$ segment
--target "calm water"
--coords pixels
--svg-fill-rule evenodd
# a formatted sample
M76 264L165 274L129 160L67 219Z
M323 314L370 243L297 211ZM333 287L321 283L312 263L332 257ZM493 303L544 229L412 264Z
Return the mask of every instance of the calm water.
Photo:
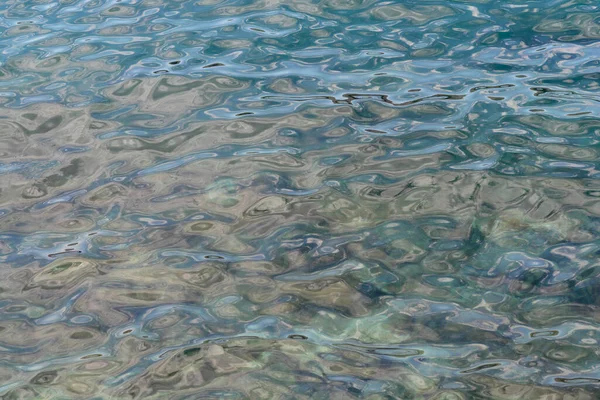
M595 399L600 398L600 2L596 0L348 0L238 1L200 0L4 0L0 5L0 392L3 399Z

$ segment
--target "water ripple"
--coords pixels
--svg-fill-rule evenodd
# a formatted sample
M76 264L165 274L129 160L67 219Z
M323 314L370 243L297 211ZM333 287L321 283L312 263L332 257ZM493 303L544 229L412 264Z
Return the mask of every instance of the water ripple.
M599 148L600 6L593 1L328 0L314 1L7 0L0 4L0 368L2 398L245 398L363 398L493 399L597 398L600 375L597 361L600 336L597 302L600 219Z

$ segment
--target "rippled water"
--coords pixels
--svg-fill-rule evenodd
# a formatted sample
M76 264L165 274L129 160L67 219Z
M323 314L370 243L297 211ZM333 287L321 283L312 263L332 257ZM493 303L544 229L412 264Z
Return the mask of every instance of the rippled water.
M594 399L600 397L600 156L600 5L597 0L364 0L282 1L104 0L4 0L0 8L0 397L8 399L470 399Z

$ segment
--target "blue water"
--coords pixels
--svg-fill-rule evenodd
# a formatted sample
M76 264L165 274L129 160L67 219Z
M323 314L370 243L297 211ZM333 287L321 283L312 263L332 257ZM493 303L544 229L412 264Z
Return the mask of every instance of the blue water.
M600 3L596 0L245 1L193 0L4 0L0 5L0 397L13 399L600 399Z

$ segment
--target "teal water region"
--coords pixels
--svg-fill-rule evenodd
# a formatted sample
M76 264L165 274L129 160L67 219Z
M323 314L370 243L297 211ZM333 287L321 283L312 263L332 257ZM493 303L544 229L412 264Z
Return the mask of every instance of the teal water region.
M0 399L520 399L600 399L600 3L596 0L248 0L7 0L0 2Z

